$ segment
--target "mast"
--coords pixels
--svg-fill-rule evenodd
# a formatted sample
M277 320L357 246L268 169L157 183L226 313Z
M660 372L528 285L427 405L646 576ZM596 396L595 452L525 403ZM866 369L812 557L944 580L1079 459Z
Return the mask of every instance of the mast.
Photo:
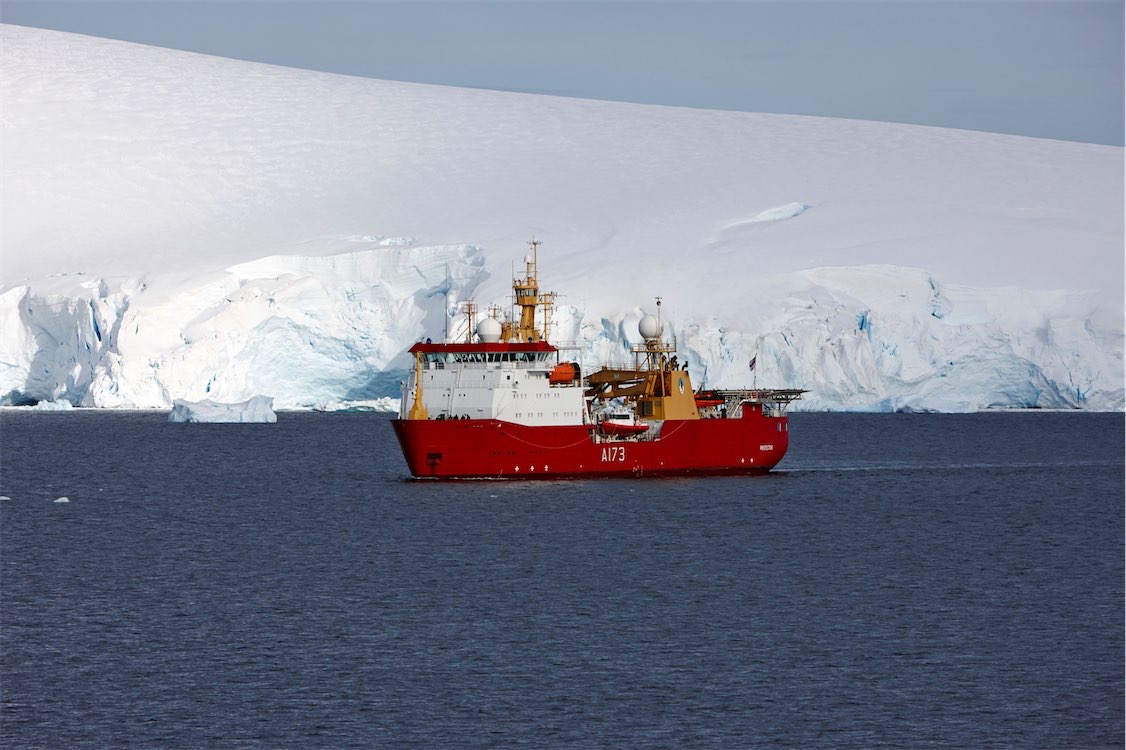
M662 296L656 297L657 313L654 320L654 316L647 316L642 322L643 326L653 326L652 330L640 330L645 341L641 345L632 347L635 361L635 369L639 370L643 369L651 371L664 371L669 363L669 355L675 354L675 340L670 344L663 339L663 323L661 317Z
M476 317L478 308L474 301L468 299L465 303L467 319L467 329L465 343L471 343L476 332Z
M532 250L530 255L525 256L525 277L513 279L513 289L515 296L515 304L519 309L518 321L509 336L521 342L546 340L547 326L547 313L556 298L555 292L540 292L537 274L537 251L541 242L534 239L528 243ZM535 325L536 309L543 305L545 314L545 327L542 335Z
M449 324L450 320L449 307L449 297L451 286L449 263L445 263L446 281L444 293L444 307L443 311L444 325L443 342L449 342Z
M657 324L659 335L656 341L646 340L646 345L649 349L651 361L651 365L657 365L653 369L666 370L665 365L668 359L660 352L665 348L662 340L659 336L663 336L663 327L661 319L661 313L662 297L656 296ZM661 377L659 381L660 396L665 396L665 378Z

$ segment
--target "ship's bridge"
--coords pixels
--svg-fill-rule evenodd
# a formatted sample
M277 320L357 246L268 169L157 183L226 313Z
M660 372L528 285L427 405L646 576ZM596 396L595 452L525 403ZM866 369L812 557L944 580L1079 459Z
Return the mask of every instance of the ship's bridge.
M417 343L409 351L422 359L423 370L443 369L452 364L506 364L511 363L518 367L540 366L548 367L556 362L558 349L544 341L523 343Z
M402 419L495 419L528 425L572 425L584 423L585 408L580 368L576 362L559 362L559 348L539 339L531 342L417 343L410 350L416 359L416 369L403 387Z

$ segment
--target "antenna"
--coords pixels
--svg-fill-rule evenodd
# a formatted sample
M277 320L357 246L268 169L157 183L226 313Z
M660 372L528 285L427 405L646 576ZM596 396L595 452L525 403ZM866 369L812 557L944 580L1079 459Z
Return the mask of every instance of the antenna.
M470 300L465 301L467 320L468 331L467 330L465 343L472 343L473 336L476 332L476 317L478 310L477 304Z

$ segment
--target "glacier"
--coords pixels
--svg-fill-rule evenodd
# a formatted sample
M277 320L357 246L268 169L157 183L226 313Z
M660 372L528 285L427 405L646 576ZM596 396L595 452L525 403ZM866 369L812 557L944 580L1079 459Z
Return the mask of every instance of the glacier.
M29 286L16 286L0 295L0 402L11 406L64 399L77 406L111 408L169 408L175 400L237 402L268 392L280 409L309 409L335 401L365 401L398 393L398 380L407 363L405 348L432 328L484 275L482 253L473 246L426 247L392 246L374 243L376 247L322 257L276 256L233 266L220 274L179 286L141 280L132 280L113 290L101 279L79 282L71 293L39 295Z
M457 303L472 298L487 275L483 250L467 246L382 248L324 257L275 256L233 267L208 283L179 290L156 290L144 282L111 292L104 281L83 284L85 294L41 295L22 285L0 295L0 319L19 323L0 327L0 391L7 406L60 401L88 407L167 408L177 399L235 402L269 392L280 409L343 409L348 402L376 402L390 411L410 362L405 349L423 337L443 338L468 327ZM944 286L927 271L892 266L817 269L758 280L746 306L705 315L679 314L668 325L696 383L710 387L769 387L805 387L811 391L795 408L959 412L993 408L1121 410L1123 334L1099 328L1092 294ZM554 340L576 347L584 367L628 360L629 346L638 343L637 322L652 304L610 315L593 306L561 305L553 317Z
M541 238L540 280L562 294L552 317L552 339L572 347L586 369L627 359L638 321L663 296L663 314L696 383L710 387L798 387L810 390L796 408L883 411L967 411L1010 408L1124 410L1123 149L917 126L623 104L357 79L0 24L3 117L0 121L0 405L68 404L96 408L171 408L176 399L233 403L269 393L277 409L393 408L413 341L454 337L467 327L461 302L502 303L530 238Z

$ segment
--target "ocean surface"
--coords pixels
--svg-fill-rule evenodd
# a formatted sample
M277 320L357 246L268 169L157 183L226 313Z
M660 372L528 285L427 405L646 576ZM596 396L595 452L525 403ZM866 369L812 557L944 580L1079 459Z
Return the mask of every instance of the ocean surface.
M794 414L790 454L772 475L753 478L444 483L409 481L386 414L281 414L275 425L171 424L162 413L2 411L0 421L0 744L5 748L476 748L481 747L1122 748L1124 739L1124 416L1120 414L1011 413L966 415Z

